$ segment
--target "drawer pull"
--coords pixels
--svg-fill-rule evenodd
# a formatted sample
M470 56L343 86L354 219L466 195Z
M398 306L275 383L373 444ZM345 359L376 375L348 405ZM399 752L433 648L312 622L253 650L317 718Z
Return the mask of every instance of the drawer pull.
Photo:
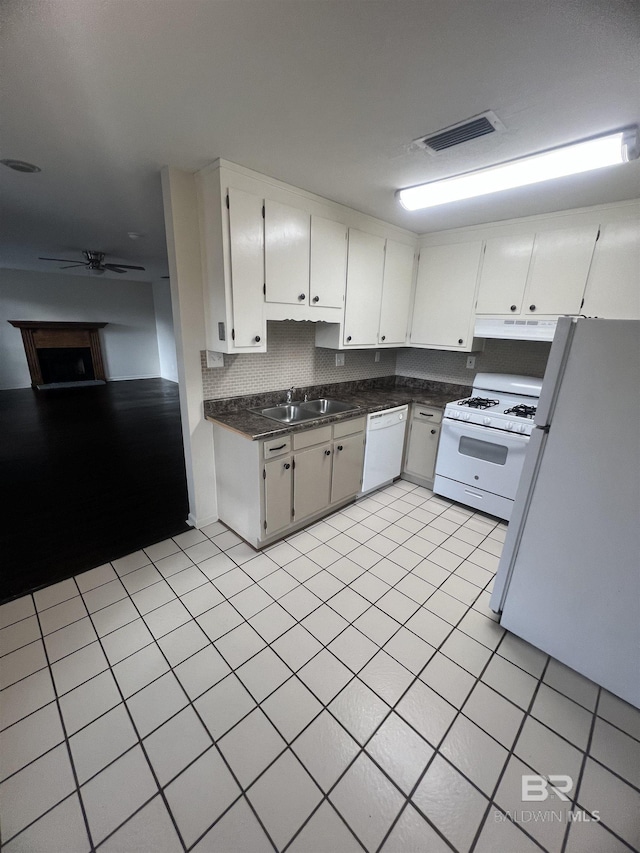
M327 456L331 455L331 451L327 449L326 451L325 449L324 455Z
M418 413L422 416L428 417L432 417L434 416L433 413L420 412Z
M437 431L434 429L433 429L430 431L432 435L435 435Z
M269 448L269 452L272 452L283 449L286 447L286 444L283 444L276 447Z
M343 449L343 445L338 445L337 448L338 451L342 451Z
M288 470L291 468L290 463L285 463L284 466L285 469Z

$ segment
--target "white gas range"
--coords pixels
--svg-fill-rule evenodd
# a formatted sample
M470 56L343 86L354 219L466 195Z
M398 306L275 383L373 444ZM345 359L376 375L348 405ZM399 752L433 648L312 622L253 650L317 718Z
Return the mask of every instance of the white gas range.
M477 373L470 397L450 403L445 408L433 489L436 493L509 521L518 483L542 385L542 380L532 377L509 374Z

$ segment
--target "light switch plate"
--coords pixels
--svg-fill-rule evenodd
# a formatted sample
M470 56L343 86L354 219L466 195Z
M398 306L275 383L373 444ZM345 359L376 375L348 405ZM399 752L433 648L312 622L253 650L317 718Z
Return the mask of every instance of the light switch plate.
M206 362L207 368L215 368L224 367L224 362L223 353L211 351L206 351Z

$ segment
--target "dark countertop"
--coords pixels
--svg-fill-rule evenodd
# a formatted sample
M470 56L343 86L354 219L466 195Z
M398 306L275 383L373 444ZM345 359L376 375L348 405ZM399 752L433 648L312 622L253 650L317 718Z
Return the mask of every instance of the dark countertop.
M406 379L402 377L386 377L387 381L373 380L296 389L295 396L299 400L306 392L311 399L326 397L352 403L359 408L354 411L311 419L297 424L282 424L249 411L253 408L263 408L283 402L286 391L273 392L269 394L205 401L204 406L206 419L238 433L250 440L266 439L301 431L369 414L413 402L442 409L448 402L468 396L472 387L425 380ZM401 380L396 385L387 380Z

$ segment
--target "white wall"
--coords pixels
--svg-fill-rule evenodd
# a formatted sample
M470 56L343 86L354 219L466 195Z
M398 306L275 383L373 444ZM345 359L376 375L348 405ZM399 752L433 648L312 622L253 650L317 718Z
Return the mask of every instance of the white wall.
M20 331L9 324L8 320L91 321L109 323L100 333L106 376L111 380L150 378L160 376L160 368L152 283L19 270L1 269L0 274L0 389L31 387L30 377Z
M156 329L161 377L174 382L178 382L178 374L172 310L170 283L166 281L153 282L153 298L156 322Z

